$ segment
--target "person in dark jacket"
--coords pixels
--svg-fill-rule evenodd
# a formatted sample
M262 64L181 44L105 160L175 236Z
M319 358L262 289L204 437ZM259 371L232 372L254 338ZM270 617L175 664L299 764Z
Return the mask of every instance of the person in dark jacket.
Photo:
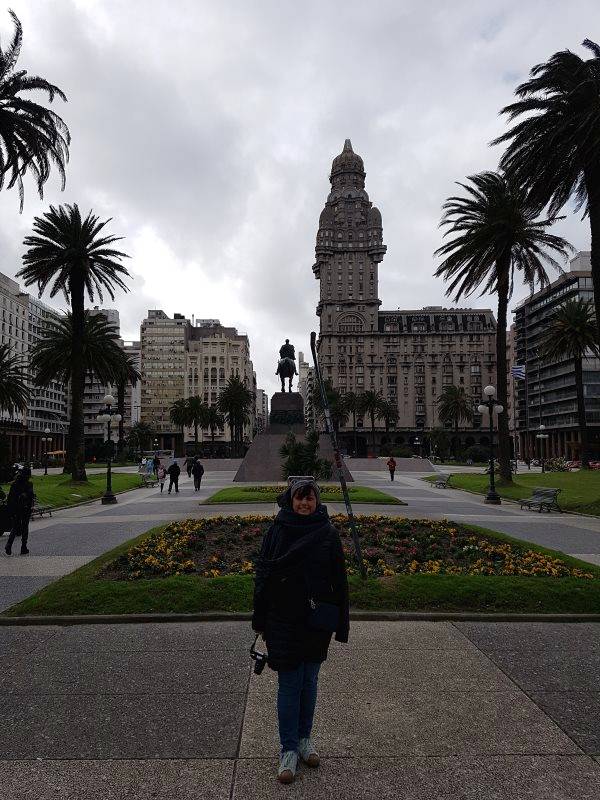
M183 465L186 469L188 477L189 478L191 477L192 473L192 469L194 461L193 457L188 456L185 460Z
M200 489L202 477L204 473L204 468L201 463L199 459L197 458L192 465L191 470L193 476L194 484L194 491L198 491Z
M170 493L174 485L175 488L175 493L179 493L178 484L179 477L181 470L176 460L174 460L167 470L167 474L169 475L169 482L168 493Z
M390 457L387 462L387 466L390 474L390 477L391 481L394 481L394 476L397 464L393 456L390 456Z
M269 667L278 673L277 705L281 751L278 778L282 783L291 783L295 776L298 755L310 766L316 767L321 762L310 738L317 695L317 684L320 665L326 660L332 633L338 642L347 642L349 633L349 609L348 586L344 554L339 534L331 524L326 507L320 503L319 489L313 480L299 480L291 485L277 500L281 510L265 535L257 562L252 625L255 632L262 634L267 646ZM325 612L330 619L324 620L320 612Z
M34 501L34 493L31 479L31 469L23 468L17 475L10 487L7 500L7 509L11 519L11 531L5 549L6 556L12 555L12 546L16 536L21 536L21 555L29 555L27 547L30 516Z

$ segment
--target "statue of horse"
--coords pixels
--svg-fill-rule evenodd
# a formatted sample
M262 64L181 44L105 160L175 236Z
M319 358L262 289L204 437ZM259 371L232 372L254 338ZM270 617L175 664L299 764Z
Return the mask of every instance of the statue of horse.
M292 358L284 357L279 360L277 370L275 374L280 376L281 384L281 391L285 393L285 383L284 385L285 378L289 378L289 386L288 391L292 392L292 382L293 376L298 374L296 368L295 362Z

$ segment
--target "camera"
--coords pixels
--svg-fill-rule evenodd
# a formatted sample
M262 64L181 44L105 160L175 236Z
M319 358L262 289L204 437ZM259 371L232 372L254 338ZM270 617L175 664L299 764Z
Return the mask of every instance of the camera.
M255 648L256 643L260 634L257 634L253 643L250 649L251 658L255 661L253 670L255 674L260 675L264 668L267 663L268 658L267 654L257 651Z

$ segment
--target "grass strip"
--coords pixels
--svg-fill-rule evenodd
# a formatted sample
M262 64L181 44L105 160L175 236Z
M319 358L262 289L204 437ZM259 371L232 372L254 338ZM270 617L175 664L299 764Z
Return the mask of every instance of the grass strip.
M106 474L89 474L87 482L73 482L69 475L62 474L54 475L37 475L32 477L35 494L40 504L55 507L59 507L72 505L101 497L104 493L106 488ZM140 476L136 474L118 473L112 473L112 488L115 493L126 491L141 486ZM2 488L8 493L9 485L5 484Z
M203 504L265 503L275 502L278 496L286 487L282 486L251 486L229 487L220 490L205 500ZM364 503L398 505L406 505L403 501L379 490L360 486L351 486L349 490L350 500L354 503ZM338 486L322 486L321 491L321 501L326 502L343 502L343 496L341 490Z
M561 488L558 500L561 509L595 515L600 515L600 471L579 471L566 473L561 472L528 474L518 472L513 478L512 484L496 479L496 490L501 497L517 501L531 497L535 487ZM489 488L489 476L484 474L453 473L450 482L450 486L485 495ZM424 480L433 481L438 479L440 475L429 476Z
M570 566L582 568L596 576L591 581L574 578L420 574L373 578L363 581L356 575L349 578L351 608L364 610L417 611L466 611L524 613L600 613L600 568L558 552L476 526L464 526L471 530L511 543L523 545L561 560ZM104 566L153 533L163 530L165 526L158 526L117 547L17 604L4 613L9 616L93 614L194 613L205 611L252 611L254 577L250 575L232 575L210 578L188 575L132 581L99 580L95 577Z

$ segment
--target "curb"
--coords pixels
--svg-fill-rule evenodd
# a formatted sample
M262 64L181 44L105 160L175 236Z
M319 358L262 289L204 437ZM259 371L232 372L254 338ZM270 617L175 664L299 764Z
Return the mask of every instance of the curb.
M228 612L216 611L185 614L132 614L10 617L0 614L0 626L60 626L102 624L180 623L230 621L239 622L246 621L251 622L252 612ZM524 614L465 612L407 612L363 611L350 611L350 621L423 621L440 622L444 621L463 622L467 621L480 622L529 622L562 623L600 622L600 614Z

